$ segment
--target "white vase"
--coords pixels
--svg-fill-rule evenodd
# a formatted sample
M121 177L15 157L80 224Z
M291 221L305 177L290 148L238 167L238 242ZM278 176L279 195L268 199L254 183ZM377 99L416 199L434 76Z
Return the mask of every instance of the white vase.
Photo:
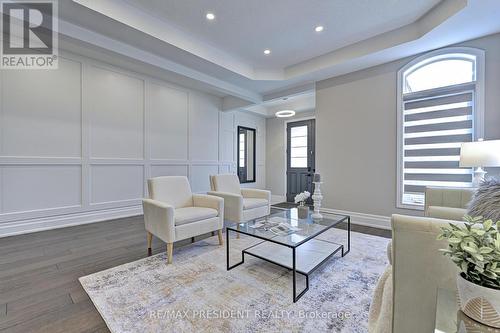
M500 328L500 290L484 287L473 283L467 280L460 274L457 277L457 286L459 297L459 302L460 308L466 315L475 320L486 325L497 328Z

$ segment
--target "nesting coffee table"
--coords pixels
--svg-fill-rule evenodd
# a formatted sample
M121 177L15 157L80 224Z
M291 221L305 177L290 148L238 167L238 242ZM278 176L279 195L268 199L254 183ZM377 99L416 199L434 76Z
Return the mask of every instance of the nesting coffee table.
M313 220L310 215L304 219L297 219L297 209L280 210L270 214L269 216L251 221L244 224L235 224L227 227L226 236L226 248L227 270L230 270L244 263L245 255L250 255L288 269L292 271L293 289L293 302L297 302L309 289L309 275L339 251L343 258L350 250L350 239L351 225L349 216L330 214L324 214L321 220ZM237 233L253 237L262 241L242 250L241 261L233 264L230 263L230 233ZM346 235L344 244L322 239L318 237L328 230L343 223L347 225L345 229ZM301 291L297 293L297 273L305 276L306 287ZM276 224L288 225L294 231L288 234L276 233Z

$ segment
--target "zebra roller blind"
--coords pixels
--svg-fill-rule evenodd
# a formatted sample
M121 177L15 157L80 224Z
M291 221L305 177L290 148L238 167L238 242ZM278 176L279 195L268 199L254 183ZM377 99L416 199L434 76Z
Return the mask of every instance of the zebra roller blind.
M459 168L460 151L461 143L472 141L474 132L474 85L460 85L443 89L405 94L403 98L403 115L404 119L403 150L403 170L404 202L412 204L423 204L425 188L427 186L470 187L472 180L472 168Z
M484 52L473 48L452 47L434 51L415 59L402 68L398 73L398 207L423 209L425 198L425 188L429 186L456 187L472 187L473 168L459 168L461 143L474 141L482 136L483 116Z

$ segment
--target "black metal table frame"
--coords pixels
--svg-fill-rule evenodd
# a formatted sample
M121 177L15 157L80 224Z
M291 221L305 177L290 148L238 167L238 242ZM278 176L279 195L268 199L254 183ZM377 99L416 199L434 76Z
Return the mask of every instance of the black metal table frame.
M250 255L274 264L287 269L292 270L293 290L293 303L297 302L309 289L309 275L313 272L340 250L343 257L350 252L350 241L351 225L350 216L345 216L342 219L327 227L319 233L309 237L294 245L283 244L283 243L273 240L273 238L268 238L248 233L247 232L229 227L226 228L226 249L227 269L228 271L244 263L245 255L246 254ZM338 245L339 245L334 251L308 272L298 271L296 265L296 249L301 245L315 238L330 229L347 220L347 251L344 251L344 245L339 244L320 239L318 240ZM253 254L248 252L248 250L265 242L270 242L287 247L292 249L292 268L276 262L267 258ZM263 240L260 242L242 250L242 260L236 264L230 265L229 253L230 247L230 236L229 238L230 231L243 234ZM297 296L296 281L296 275L297 273L305 276L306 280L306 286Z

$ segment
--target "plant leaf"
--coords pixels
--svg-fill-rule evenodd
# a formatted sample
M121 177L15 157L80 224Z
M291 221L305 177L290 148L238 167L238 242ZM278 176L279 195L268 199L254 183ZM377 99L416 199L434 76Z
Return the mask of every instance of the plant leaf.
M493 225L493 221L490 219L488 220L486 220L483 224L483 226L485 230L489 230L492 226Z
M492 248L488 247L481 247L479 250L480 253L482 254L486 254L490 253L494 251Z

